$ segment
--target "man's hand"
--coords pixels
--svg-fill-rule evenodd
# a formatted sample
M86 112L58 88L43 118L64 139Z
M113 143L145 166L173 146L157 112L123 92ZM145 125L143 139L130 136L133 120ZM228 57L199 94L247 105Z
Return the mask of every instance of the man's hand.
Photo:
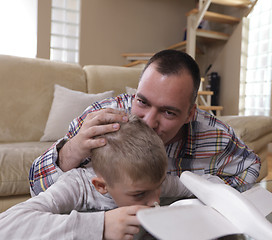
M82 126L77 135L76 135L71 139L60 149L59 154L59 166L63 171L67 171L79 166L82 161L91 155L91 149L97 148L105 145L106 143L105 139L99 138L94 139L94 137L107 133L117 131L120 127L119 122L124 122L128 121L127 115L122 111L117 110L113 109L103 109L98 111L88 114L84 121Z
M134 205L136 206L132 206L122 207L112 210L105 212L104 227L104 239L109 240L128 240L133 239L133 236L139 232L139 226L140 224L136 216L137 211L144 208L149 208L146 206Z

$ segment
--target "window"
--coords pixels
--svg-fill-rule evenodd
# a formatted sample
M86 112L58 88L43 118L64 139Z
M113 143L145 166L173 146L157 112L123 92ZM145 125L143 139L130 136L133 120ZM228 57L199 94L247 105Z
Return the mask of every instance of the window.
M0 54L12 55L16 56L25 57L35 58L37 51L37 0L10 0L6 1L2 0L0 3L0 27L1 31L0 46Z
M272 70L272 1L263 0L259 0L249 16L249 22L244 25L241 62L241 77L240 90L239 113L241 115L265 115L267 116L271 115L271 92Z
M51 25L51 32L50 55L50 59L58 61L74 63L79 63L79 49L80 27L80 0L52 0Z

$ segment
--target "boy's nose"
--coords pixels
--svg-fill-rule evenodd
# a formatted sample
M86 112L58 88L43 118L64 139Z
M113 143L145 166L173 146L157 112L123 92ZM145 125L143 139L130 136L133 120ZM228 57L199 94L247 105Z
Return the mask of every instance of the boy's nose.
M160 204L160 190L156 190L158 191L155 191L149 199L147 203L147 206L152 207L153 207L157 204L155 203Z

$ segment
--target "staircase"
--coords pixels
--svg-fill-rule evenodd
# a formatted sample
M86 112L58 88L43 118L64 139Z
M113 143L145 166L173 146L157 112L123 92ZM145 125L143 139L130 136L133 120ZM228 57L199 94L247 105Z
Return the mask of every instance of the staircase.
M208 30L199 29L198 27L202 20L206 20L210 22L214 22L218 24L227 24L230 26L232 26L239 23L243 17L247 16L254 6L258 0L200 0L199 3L199 8L191 10L187 15L187 31L186 52L195 58L197 38L201 38L206 40L219 41L227 41L230 35L225 33ZM222 5L226 7L234 7L239 8L241 13L239 17L231 16L219 13L207 11L211 4Z
M200 0L197 8L193 9L186 14L187 18L187 27L186 40L179 42L165 48L168 49L172 49L184 51L195 58L197 54L205 54L205 45L218 41L223 42L227 42L230 36L234 26L240 22L242 18L247 16L256 4L257 0ZM223 108L222 106L211 106L211 97L214 93L211 91L204 91L203 87L203 77L201 82L202 82L198 95L197 103L198 107L211 113L211 114L220 115ZM130 62L124 66L130 67L146 63L154 53L125 53L121 55ZM208 29L200 29L199 25L203 19L211 23L215 23L218 25L223 24L229 26L230 33L221 32ZM233 8L239 9L239 16L232 16L210 11L207 10L213 5L220 5L224 6L224 9Z

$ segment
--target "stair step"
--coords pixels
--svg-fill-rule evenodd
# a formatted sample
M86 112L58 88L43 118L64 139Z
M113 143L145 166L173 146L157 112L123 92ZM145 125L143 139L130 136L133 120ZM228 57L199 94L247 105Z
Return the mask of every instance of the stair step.
M223 110L223 106L207 106L199 105L198 108L202 110L208 111L212 110L210 111L222 111Z
M168 49L174 49L185 50L186 48L186 43L188 42L185 41L183 41L172 45L167 48Z
M199 105L198 108L202 110L206 111L213 115L215 113L211 112L214 111L217 113L214 115L218 116L222 115L221 114L222 109L223 111L223 107L221 106L205 106Z
M215 93L212 91L198 91L198 95L206 95L211 96Z
M221 23L230 24L236 24L240 22L240 19L235 17L218 13L207 11L206 12L203 19L210 21ZM185 15L187 16L196 14L200 11L199 10L195 8L196 9L193 9Z
M139 60L143 61L147 61L155 54L153 53L125 53L121 55L124 57L126 57L127 60L132 61L138 60L141 61Z
M224 40L228 40L229 36L229 35L224 33L207 30L201 29L197 29L197 36L200 37L211 39ZM186 47L187 41L181 41L181 42L174 44L168 47L167 49L176 49L181 50L181 51L186 49ZM203 53L198 47L196 50L196 52L200 54Z
M216 4L228 6L239 7L247 7L251 6L252 2L249 0L211 0L211 2Z
M144 64L144 66L147 62L147 60L136 60L134 61L133 61L127 64L123 65L125 67L134 67L135 66Z
M183 41L172 45L166 48L169 49L173 49L181 51L185 51L186 50L187 42L188 41ZM196 47L196 53L199 54L204 54L202 50L197 46Z
M228 39L230 35L225 33L213 31L201 29L197 29L196 32L197 37L201 37L209 39L224 40L228 40Z

